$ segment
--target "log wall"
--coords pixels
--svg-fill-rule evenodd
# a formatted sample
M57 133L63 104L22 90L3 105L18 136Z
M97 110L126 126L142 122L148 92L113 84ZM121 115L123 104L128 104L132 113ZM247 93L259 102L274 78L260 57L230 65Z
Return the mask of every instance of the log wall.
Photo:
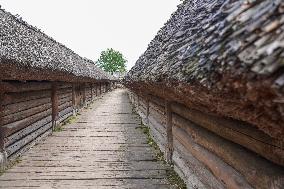
M106 83L76 83L42 82L25 82L8 81L0 83L1 90L0 97L0 164L2 169L8 160L16 158L40 140L52 133L52 130L78 111L85 106L89 105L98 96L104 93L99 94L97 88L100 86L105 87Z
M272 188L276 189L284 188L284 145L283 141L272 138L253 126L246 123L228 118L218 117L204 113L174 102L170 102L165 99L150 95L131 91L129 97L141 117L144 124L150 127L151 134L159 146L161 150L165 154L165 158L169 163L173 163L175 169L180 176L186 181L188 188Z

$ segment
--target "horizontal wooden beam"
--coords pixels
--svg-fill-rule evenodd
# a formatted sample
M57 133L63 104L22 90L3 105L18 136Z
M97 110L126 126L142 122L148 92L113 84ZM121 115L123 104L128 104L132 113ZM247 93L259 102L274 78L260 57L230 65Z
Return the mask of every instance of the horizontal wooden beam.
M224 162L223 162L221 158L218 157L212 153L201 146L200 146L193 141L192 138L187 135L186 132L179 128L175 127L173 129L174 136L193 156L201 162L220 180L225 184L226 188L231 188L242 189L240 188L252 189L252 187L247 182L243 176L234 169Z
M5 93L9 92L13 92L17 93L18 92L35 91L39 91L44 90L51 89L51 83L49 82L14 82L0 82L0 90L6 91L5 92Z
M252 126L239 121L236 121L229 119L213 116L197 110L187 108L184 106L177 104L173 104L172 107L173 111L180 116L189 120L208 130L213 132L218 135L230 141L234 142L243 146L257 153L271 161L280 165L284 166L284 144L277 140L272 138L259 130Z
M231 166L244 176L249 183L257 188L270 188L270 186L276 186L281 182L283 182L284 176L284 168L277 165L263 158L239 145L229 141L191 122L181 117L174 113L173 118L174 125L180 132L180 129L184 130L183 138L184 137L192 138L192 141L202 146L215 154L222 159ZM204 157L210 159L210 156Z

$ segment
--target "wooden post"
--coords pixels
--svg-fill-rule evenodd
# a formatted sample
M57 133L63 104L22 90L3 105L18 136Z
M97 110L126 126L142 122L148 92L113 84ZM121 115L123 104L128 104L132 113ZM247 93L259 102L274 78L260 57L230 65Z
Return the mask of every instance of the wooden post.
M85 83L82 84L83 96L83 106L87 105L86 104L86 96Z
M72 83L72 101L73 111L73 115L76 115L76 108L77 110L76 105L76 84Z
M140 98L138 93L137 95L137 113L139 111L140 103Z
M52 103L52 129L54 130L56 126L58 118L58 102L57 85L56 83L52 83L51 101Z
M166 123L167 140L166 153L166 160L168 163L172 163L173 147L173 141L172 122L172 117L171 104L172 103L167 100L165 102Z
M100 96L102 93L102 87L100 82L99 86Z
M150 102L149 101L149 97L147 94L146 99L146 119L148 126L149 124L149 110L150 106L149 108Z
M98 96L98 92L97 87L98 89L97 84L95 84L95 92L96 96Z
M1 130L0 135L0 171L5 169L5 167L7 164L7 154L5 148L4 140L5 136L4 138L4 134ZM3 113L4 107L2 104L4 96L4 91L0 91L0 115L4 114ZM0 119L0 128L2 125L2 119Z
M93 84L91 82L90 86L91 90L91 101L93 101Z

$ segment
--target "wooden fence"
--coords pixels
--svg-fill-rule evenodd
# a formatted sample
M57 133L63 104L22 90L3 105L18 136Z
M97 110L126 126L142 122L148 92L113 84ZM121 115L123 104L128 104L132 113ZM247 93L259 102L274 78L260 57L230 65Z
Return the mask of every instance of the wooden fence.
M130 91L129 96L137 111L142 118L144 124L150 127L151 134L164 154L166 159L169 163L173 163L175 169L184 180L186 181L188 188L257 188L280 188L284 186L284 147L283 142L272 138L253 126L246 123L228 118L213 116L185 106L175 102L171 102L153 95L137 93Z
M13 159L17 157L43 138L52 133L52 128L54 128L77 112L83 107L89 104L97 97L114 87L114 83L110 82L102 83L75 83L53 82L25 82L27 83L12 81L14 82L1 82L0 107L0 163L2 168L6 164L8 159Z

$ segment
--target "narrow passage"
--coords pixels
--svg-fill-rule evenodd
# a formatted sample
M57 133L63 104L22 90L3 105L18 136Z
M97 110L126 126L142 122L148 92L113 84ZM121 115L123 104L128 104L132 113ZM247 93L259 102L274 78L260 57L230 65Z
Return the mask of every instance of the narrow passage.
M118 89L106 94L87 109L83 110L77 120L73 123L66 125L61 132L55 132L45 140L35 146L21 158L20 162L12 168L6 171L0 178L0 188L61 188L145 188L149 189L154 188L173 188L169 184L166 178L166 167L162 163L155 160L155 156L153 150L147 143L146 137L138 127L140 126L140 120L136 115L132 113L132 107L128 98L126 90Z

